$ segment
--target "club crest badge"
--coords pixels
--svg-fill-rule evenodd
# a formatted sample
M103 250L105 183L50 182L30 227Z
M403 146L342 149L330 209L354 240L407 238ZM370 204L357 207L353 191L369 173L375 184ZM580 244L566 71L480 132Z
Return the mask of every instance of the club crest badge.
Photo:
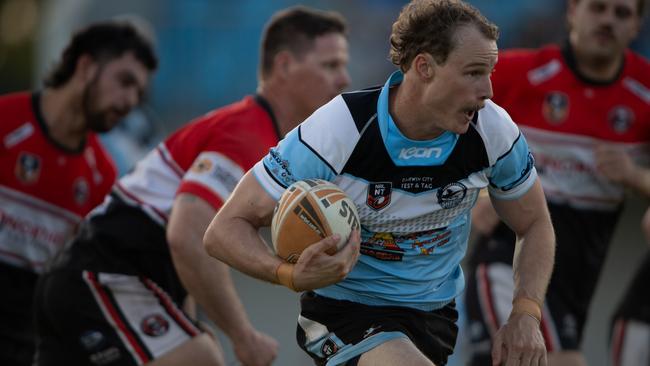
M457 206L462 202L465 197L467 193L467 187L463 184L459 182L455 182L448 184L443 188L438 190L437 195L438 202L442 208L447 209L453 208Z
M569 100L567 95L563 93L559 92L552 92L545 95L544 102L542 108L545 119L552 124L559 124L563 122L566 118L568 114L569 108Z
M41 167L42 166L40 157L34 154L22 152L19 156L16 163L15 172L16 177L22 182L26 184L31 184L35 183L38 179L40 175Z
M634 114L632 110L625 106L616 106L609 112L608 116L608 120L612 129L618 134L622 134L628 131L634 121Z
M78 177L75 181L73 185L73 192L74 200L78 205L82 205L86 203L89 197L89 193L90 191L88 183L84 177Z
M379 182L377 183L370 183L368 186L367 197L366 204L374 210L381 210L389 204L391 200L392 186L392 182Z

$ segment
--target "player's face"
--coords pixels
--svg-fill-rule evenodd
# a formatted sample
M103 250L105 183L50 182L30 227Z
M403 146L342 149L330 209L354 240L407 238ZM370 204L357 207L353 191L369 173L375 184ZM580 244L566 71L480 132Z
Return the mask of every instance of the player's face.
M140 103L148 81L149 73L145 66L136 59L131 52L127 52L119 58L115 58L100 65L94 79L85 87L83 104L85 115L89 128L96 132L105 132L110 130L136 106Z
M321 106L342 92L350 83L347 67L349 57L347 40L343 35L336 33L331 33L316 38L311 49L299 57L293 58L290 68L289 82L292 90L292 98L298 106L302 108L305 115L309 115Z
M450 53L445 63L440 65L434 63L434 75L431 82L426 85L424 91L425 109L431 117L436 128L461 134L467 131L476 111L484 107L485 100L492 97L492 87L490 79L490 75L497 61L498 51L496 42L488 39L474 26L462 26L456 32L456 46Z
M608 60L618 57L638 33L640 25L640 18L637 12L637 0L574 0L570 4L567 16L570 28L570 39L574 48L581 54L598 59Z

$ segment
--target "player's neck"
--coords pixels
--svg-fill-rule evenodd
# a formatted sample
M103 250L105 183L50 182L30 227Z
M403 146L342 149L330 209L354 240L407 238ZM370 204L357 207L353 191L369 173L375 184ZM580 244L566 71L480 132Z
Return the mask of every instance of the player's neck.
M43 92L41 100L41 108L43 115L44 122L47 126L50 137L59 144L72 150L76 150L83 142L86 136L87 130L86 123L84 116L81 98L70 86L66 85L58 89L46 88Z
M278 125L278 128L282 138L296 126L307 118L310 113L300 110L299 103L291 102L291 97L281 90L260 85L257 90L257 94L263 97L270 105Z
M441 135L444 131L434 126L430 119L421 119L426 113L421 112L427 109L426 106L417 105L422 95L421 91L416 90L418 86L406 81L396 87L392 87L389 94L389 112L393 121L403 135L412 140L431 140Z
M617 77L620 71L622 64L624 61L624 55L620 54L613 58L607 58L589 57L585 55L581 55L579 51L575 49L575 59L576 67L581 74L591 80L600 81L610 81Z

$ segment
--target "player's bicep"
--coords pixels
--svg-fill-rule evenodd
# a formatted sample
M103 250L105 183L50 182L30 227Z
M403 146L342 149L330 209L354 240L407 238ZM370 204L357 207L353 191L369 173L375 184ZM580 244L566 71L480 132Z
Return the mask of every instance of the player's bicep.
M184 242L191 239L202 240L202 236L216 212L216 209L209 203L200 197L189 193L181 193L175 198L166 231L168 243L173 246L177 244L180 245Z
M241 219L248 221L255 227L269 226L270 225L274 209L277 202L261 185L251 170L246 173L233 192L231 196L219 212L218 216L224 220Z
M539 178L536 179L532 187L524 194L516 199L509 200L501 199L491 196L491 200L494 208L501 219L519 236L524 235L535 222L542 220L548 220L548 212L546 202Z

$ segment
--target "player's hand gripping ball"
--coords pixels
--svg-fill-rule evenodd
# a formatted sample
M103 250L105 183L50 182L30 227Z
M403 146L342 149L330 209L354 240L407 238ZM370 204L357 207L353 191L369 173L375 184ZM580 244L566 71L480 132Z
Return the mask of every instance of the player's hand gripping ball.
M333 254L347 243L352 229L359 229L359 221L356 206L348 196L337 186L330 182L318 179L309 179L296 182L287 188L281 197L275 209L271 224L272 240L275 252L280 257L291 263L295 263L305 248L323 239L336 233L341 235L336 250L330 250L327 254Z

